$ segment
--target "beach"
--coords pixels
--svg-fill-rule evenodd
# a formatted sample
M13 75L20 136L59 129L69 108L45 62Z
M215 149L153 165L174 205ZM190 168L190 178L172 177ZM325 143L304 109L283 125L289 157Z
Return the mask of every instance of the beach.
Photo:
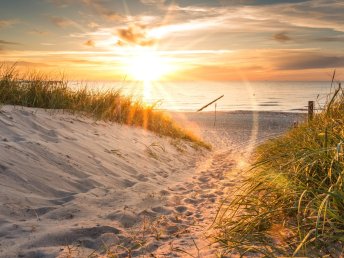
M81 115L72 115L66 112L21 107L3 106L0 112L0 204L0 257L81 257L117 254L124 257L130 256L183 257L188 255L215 256L217 251L204 236L211 234L210 227L222 200L234 192L244 178L244 173L250 161L252 150L261 142L278 135L305 119L305 114L295 113L238 111L217 113L215 122L214 112L172 112L171 116L183 127L196 133L213 146L211 152L192 143L154 134L143 129L112 123L97 121Z
M199 1L133 0L128 1L94 0L0 0L0 258L115 258L148 257L165 258L308 257L344 257L344 92L343 88L344 60L344 1L308 0L304 1L204 0Z

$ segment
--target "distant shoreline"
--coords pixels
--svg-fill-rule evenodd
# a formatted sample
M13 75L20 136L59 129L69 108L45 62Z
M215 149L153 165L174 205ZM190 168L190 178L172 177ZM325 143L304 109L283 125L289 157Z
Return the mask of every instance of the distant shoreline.
M307 109L295 109L294 111L290 110L291 111L278 111L270 110L272 111L262 110L217 110L216 113L219 114L229 113L244 114L256 113L279 114L303 114L303 115L307 113ZM155 109L158 111L162 111L168 113L187 113L210 114L214 114L215 110L203 111L199 112L192 110L177 110L159 109Z

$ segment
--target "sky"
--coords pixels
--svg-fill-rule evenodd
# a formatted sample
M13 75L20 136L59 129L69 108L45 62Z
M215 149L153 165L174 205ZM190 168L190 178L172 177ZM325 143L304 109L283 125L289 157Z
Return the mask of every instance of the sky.
M0 62L7 64L14 64L23 69L34 69L51 73L65 74L68 78L82 80L158 80L202 81L207 80L221 81L234 80L330 80L333 70L337 68L337 77L344 78L344 1L340 0L283 1L277 0L107 0L0 0Z

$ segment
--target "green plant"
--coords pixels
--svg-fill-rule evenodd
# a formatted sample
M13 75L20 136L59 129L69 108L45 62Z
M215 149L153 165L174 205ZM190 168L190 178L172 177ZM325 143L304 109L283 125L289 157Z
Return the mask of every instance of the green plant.
M232 199L225 202L218 215L215 227L218 231L217 239L228 252L234 251L244 254L251 252L257 252L267 256L290 255L296 256L301 255L323 255L328 254L337 257L343 253L344 231L344 157L343 153L344 131L344 95L340 85L337 89L323 111L317 114L311 122L306 122L282 136L268 141L257 148L254 162L248 178L237 195Z

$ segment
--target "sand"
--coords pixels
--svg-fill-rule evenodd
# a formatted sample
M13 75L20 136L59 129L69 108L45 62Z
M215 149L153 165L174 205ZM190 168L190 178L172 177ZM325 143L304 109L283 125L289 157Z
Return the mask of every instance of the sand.
M77 257L83 257L116 254L124 256L186 257L190 254L203 257L215 257L217 250L206 237L220 202L240 184L252 150L260 142L280 134L292 126L294 122L304 119L303 115L290 113L226 112L218 113L215 127L213 113L172 113L173 117L186 127L196 132L213 145L212 151L196 148L194 144L155 135L142 129L102 122L96 122L89 118L39 109L3 106L0 115L0 257Z

